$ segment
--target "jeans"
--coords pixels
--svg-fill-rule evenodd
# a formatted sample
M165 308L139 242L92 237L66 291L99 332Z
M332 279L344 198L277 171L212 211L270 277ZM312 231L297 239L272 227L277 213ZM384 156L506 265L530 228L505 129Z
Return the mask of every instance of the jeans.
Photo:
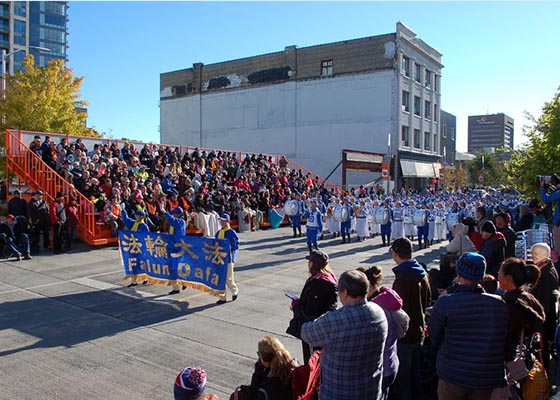
M11 252L17 255L22 253L28 255L30 254L30 244L28 235L24 233L20 234L19 240L16 242L12 237L7 237L5 233L0 233L0 240L6 243L9 248ZM19 249L18 247L19 244Z
M422 361L421 344L410 344L398 343L397 348L397 353L399 360L399 369L395 381L390 388L391 398L397 400L422 400L424 396L422 370Z

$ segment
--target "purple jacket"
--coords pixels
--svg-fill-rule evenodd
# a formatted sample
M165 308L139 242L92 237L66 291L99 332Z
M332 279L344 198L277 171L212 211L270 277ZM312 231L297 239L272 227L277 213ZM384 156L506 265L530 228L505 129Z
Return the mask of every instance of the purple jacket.
M398 372L399 362L397 354L397 341L405 335L408 328L409 317L402 309L402 299L395 290L382 286L369 300L378 305L383 309L388 323L388 333L384 348L383 359L383 377L394 375Z

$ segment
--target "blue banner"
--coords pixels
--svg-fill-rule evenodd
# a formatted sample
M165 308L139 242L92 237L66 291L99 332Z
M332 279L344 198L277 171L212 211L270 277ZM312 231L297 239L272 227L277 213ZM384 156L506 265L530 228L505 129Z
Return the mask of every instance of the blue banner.
M227 275L227 267L230 260L230 245L228 241L194 236L184 236L179 239L169 234L126 231L119 231L119 240L121 256L125 273L125 279L131 279L135 282L147 280L151 283L156 283L169 285L178 284L187 286L217 295L225 291Z

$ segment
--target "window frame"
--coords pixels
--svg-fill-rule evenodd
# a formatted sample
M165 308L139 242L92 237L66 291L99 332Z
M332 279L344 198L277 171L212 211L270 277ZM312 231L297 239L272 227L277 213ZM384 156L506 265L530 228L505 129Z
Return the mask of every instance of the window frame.
M333 59L329 59L325 60L321 60L321 76L324 77L329 76L333 76L334 74L333 63Z

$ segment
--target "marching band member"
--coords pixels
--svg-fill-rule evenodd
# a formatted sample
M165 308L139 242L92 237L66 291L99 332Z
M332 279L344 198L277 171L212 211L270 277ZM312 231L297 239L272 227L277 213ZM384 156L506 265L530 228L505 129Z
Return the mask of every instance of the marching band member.
M357 242L364 241L369 235L368 225L367 218L367 209L363 200L360 200L359 205L357 209L358 212L356 216L356 226Z
M404 225L403 227L404 211L401 201L397 200L395 204L395 208L393 210L393 221L391 227L391 238L392 240L404 237Z
M446 212L444 208L444 202L438 202L436 208L434 212L435 218L435 223L434 240L439 242L445 238L444 227L446 223L445 216L446 218Z
M239 292L234 277L234 264L235 264L239 247L239 239L237 233L230 227L230 215L224 213L219 218L221 229L216 233L215 237L216 239L227 240L230 244L230 261L228 265L227 274L226 286L232 293L232 301L235 301L238 297ZM215 304L223 304L227 302L226 297L226 292L225 289L223 295L220 295L219 299Z
M322 216L322 231L321 229L319 240L323 240L325 230L327 230L326 221L327 208L323 200L321 195L317 196L317 208L321 214Z
M418 225L417 227L418 239L419 249L426 248L428 247L429 224L429 221L427 217L424 225ZM419 202L417 205L417 209L423 210L427 215L428 212L426 208L426 203L425 201L421 203Z
M336 197L332 196L330 200L327 210L327 226L329 233L333 233L333 239L340 235L340 222L336 220L334 215L335 207L338 205L339 201Z
M415 227L413 217L416 209L414 205L414 200L410 199L408 202L408 206L403 207L403 219L404 235L412 241L415 235Z
M436 218L434 206L432 202L428 202L427 204L428 218L428 235L427 237L428 241L427 246L432 245L433 243L436 228L435 223Z
M319 236L322 232L323 228L323 224L322 222L323 216L317 207L317 202L313 199L310 204L311 204L311 208L305 212L304 216L307 220L306 225L306 229L307 245L310 253L310 255L313 249L318 250L318 244L317 244Z
M394 216L392 208L390 206L390 202L387 198L384 203L384 207L389 210L389 217L386 224L380 224L380 231L382 239L383 246L390 246L391 230Z
M380 225L375 222L374 218L368 218L368 223L371 237L376 237L380 232ZM375 211L380 205L379 206L379 201L376 199L371 202L368 199L367 208L367 213L373 217L375 216Z
M295 215L291 216L292 221L293 237L301 237L302 235L301 224L301 220L302 216L305 211L305 203L303 202L299 193L294 194L294 200L296 201L297 207L297 211Z
M347 220L340 223L341 227L340 229L342 238L342 244L346 243L346 238L348 238L348 242L350 242L350 235L351 221L353 214L353 209L350 205L350 198L348 197L344 197L342 207L347 209L348 214L348 218Z

